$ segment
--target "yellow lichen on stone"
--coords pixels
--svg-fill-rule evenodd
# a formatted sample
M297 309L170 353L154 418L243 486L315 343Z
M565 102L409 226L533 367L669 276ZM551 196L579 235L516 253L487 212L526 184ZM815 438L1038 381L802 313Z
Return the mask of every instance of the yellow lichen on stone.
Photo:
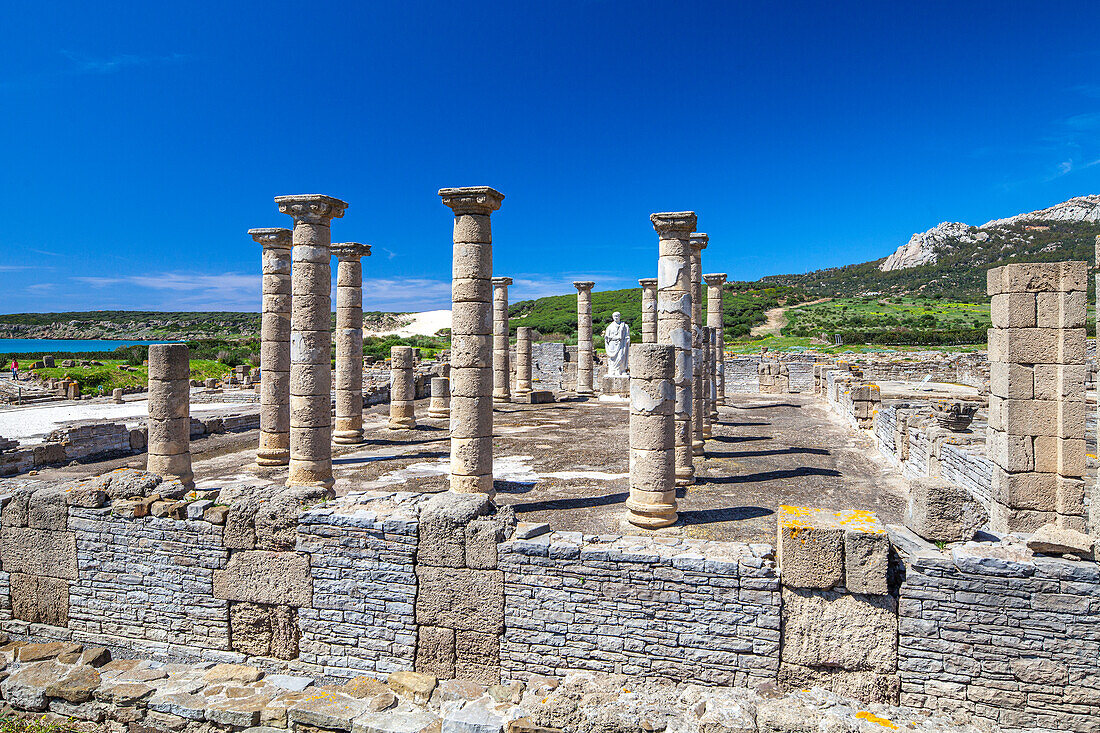
M891 730L898 730L899 727L888 719L877 716L872 713L865 711L860 711L855 716L857 719L864 720L875 723Z

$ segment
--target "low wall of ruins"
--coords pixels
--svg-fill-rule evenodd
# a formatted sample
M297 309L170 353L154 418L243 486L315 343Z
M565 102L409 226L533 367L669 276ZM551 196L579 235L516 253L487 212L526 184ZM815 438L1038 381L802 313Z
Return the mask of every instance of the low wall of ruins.
M1068 730L1086 730L1100 711L1100 678L1094 662L1100 646L1100 570L1095 563L1031 558L1025 548L974 542L943 551L894 526L885 531L868 513L837 514L828 527L809 514L794 521L787 546L651 537L588 536L513 526L505 511L480 516L476 498L404 493L372 498L352 495L335 500L271 486L194 499L173 482L161 483L144 472L124 470L63 486L25 479L7 479L0 488L0 630L20 638L69 640L166 661L241 662L337 680L409 669L485 682L589 670L738 687L768 680L798 688L815 685L874 701L901 701L946 710L959 706L1009 729L1027 716L1062 715ZM475 502L463 517L439 509L442 500Z

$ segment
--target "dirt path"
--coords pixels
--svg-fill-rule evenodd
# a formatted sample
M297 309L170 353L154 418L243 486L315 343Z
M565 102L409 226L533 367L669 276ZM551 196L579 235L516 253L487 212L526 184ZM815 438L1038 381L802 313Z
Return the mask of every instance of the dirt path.
M779 306L765 312L766 323L753 327L750 331L750 336L781 335L781 330L790 322L786 315L786 311L790 308L796 306ZM821 298L813 301L798 304L798 306L803 306L819 304L831 300L831 298Z

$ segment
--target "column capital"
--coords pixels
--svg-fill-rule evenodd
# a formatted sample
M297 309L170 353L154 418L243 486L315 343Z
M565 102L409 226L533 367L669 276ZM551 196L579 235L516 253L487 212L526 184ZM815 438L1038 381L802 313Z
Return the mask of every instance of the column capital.
M690 243L692 247L701 251L702 250L707 248L709 241L709 237L706 233L694 232L690 236Z
M362 257L371 255L371 245L354 242L345 242L343 243L335 243L331 245L332 254L340 261L353 260L357 260Z
M695 228L697 221L697 215L693 212L663 212L650 214L650 219L655 230L660 234L669 234L677 238L687 238Z
M579 291L591 291L595 284L595 281L574 281L573 284L575 288Z
M713 273L711 274L704 274L703 278L708 286L719 286L724 285L727 279L727 274L723 273Z
M500 208L504 195L489 186L476 186L474 187L446 188L440 189L437 194L441 196L444 205L452 209L456 215L471 214L487 215Z
M347 206L347 202L322 194L281 195L274 198L280 212L292 216L296 222L301 222L313 224L328 224L331 219L342 217Z
M501 276L496 276L492 278L492 284L495 286L509 286L513 283L513 279L511 277Z
M254 228L247 231L254 241L261 244L264 249L289 249L291 245L292 231L285 228Z
M639 279L639 283L643 288L648 287L656 287L657 283L657 278L646 278L644 279Z

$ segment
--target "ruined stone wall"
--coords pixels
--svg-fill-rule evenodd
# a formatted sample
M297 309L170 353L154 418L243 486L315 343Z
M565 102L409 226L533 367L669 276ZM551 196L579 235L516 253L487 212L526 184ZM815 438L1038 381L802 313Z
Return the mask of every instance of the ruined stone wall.
M68 626L77 642L131 647L144 653L183 657L199 656L206 650L230 650L228 602L214 597L213 573L225 566L229 554L222 543L222 528L207 521L161 517L127 518L113 514L111 508L69 508L69 526L76 546L76 567L68 591Z
M410 497L403 502L358 505L353 501L308 510L299 515L296 551L308 553L312 590L312 603L298 611L301 632L300 661L320 667L325 675L343 679L364 674L384 675L400 669L413 669L418 631L413 613L417 589L415 562L418 529L415 506Z
M681 540L654 541L648 538L624 537L611 542L578 533L549 533L530 540L514 539L499 545L499 562L505 581L505 631L501 646L502 674L522 680L534 675L561 675L572 670L600 671L729 685L747 685L758 679L775 679L779 664L780 610L779 583L770 546Z
M1100 568L1096 563L1032 557L998 550L991 546L958 546L948 555L913 537L918 547L906 561L906 576L899 593L899 668L902 704L948 711L966 711L980 720L999 724L1006 730L1039 727L1050 730L1096 731L1100 705Z
M758 393L760 389L758 370L759 364L759 358L751 357L732 357L726 359L725 367L726 383L726 394Z

